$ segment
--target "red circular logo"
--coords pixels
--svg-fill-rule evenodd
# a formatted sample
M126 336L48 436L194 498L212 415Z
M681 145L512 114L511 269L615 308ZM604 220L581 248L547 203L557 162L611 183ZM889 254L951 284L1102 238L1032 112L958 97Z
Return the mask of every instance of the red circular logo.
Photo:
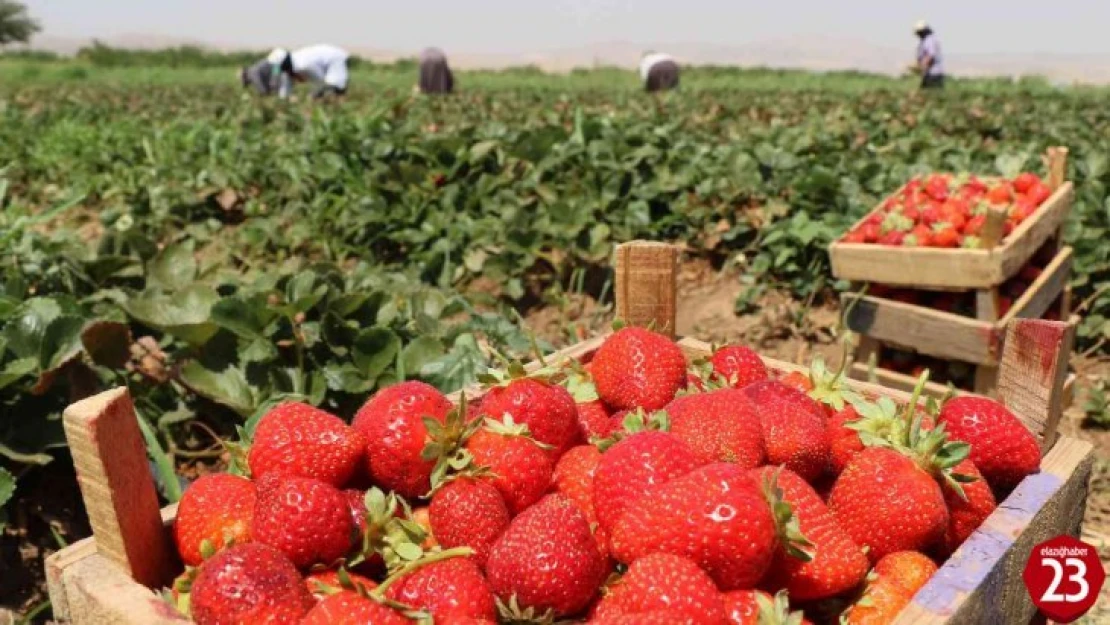
M1046 617L1060 623L1069 623L1076 620L1092 608L1098 597L1106 576L1095 548L1071 536L1063 535L1035 545L1023 573L1023 579L1033 602Z

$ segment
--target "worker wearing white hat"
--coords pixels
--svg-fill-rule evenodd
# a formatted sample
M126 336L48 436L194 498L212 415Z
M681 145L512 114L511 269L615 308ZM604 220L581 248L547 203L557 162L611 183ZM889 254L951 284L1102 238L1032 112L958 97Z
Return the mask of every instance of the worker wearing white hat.
M939 41L932 29L924 20L919 20L914 27L914 33L919 39L919 44L917 49L915 71L921 74L921 88L942 88L944 83L944 69L943 58Z
M320 44L303 48L290 52L282 48L276 48L270 52L265 62L269 69L272 78L264 82L270 85L276 80L279 98L288 98L291 94L293 82L309 81L318 85L313 95L319 97L331 93L342 95L346 92L349 77L348 66L349 54L336 46ZM252 77L257 71L253 67L243 70L243 86L260 82ZM261 93L268 93L271 89L260 89Z

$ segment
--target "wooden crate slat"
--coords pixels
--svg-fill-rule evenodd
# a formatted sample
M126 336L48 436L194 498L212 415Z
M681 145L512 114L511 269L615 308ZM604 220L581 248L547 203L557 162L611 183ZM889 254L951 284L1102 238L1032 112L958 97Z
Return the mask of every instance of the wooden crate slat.
M1015 318L1041 318L1061 296L1064 292L1069 282L1074 256L1073 249L1069 247L1063 247L1038 277L1014 304L998 324L1003 327Z
M1001 272L1005 280L1017 273L1047 240L1055 236L1070 212L1074 199L1074 185L1069 181L1059 187L1032 216L1014 229L997 250L1001 257Z
M994 325L964 316L920 306L872 296L857 297L854 293L841 294L841 308L846 311L845 322L852 332L935 357L955 359L973 363L990 362L997 358L996 353Z
M1063 388L1068 375L1068 361L1074 341L1077 319L1073 317L1069 322L1044 322L1021 319L1014 321L1008 330L998 382L999 399L1022 420L1038 439L1043 450L1047 450L1055 441L1057 426L1063 411Z
M852 381L868 382L875 386L882 388L896 389L904 394L911 394L917 383L917 378L898 372L878 367L871 369L865 363L857 362L852 364L849 370L849 376ZM948 386L929 381L924 385L923 394L930 397L941 398L948 392ZM872 373L875 381L871 382Z
M1020 577L1033 546L1059 534L1079 535L1094 457L1093 448L1088 442L1063 437L1043 459L1040 473L1027 477L939 570L895 621L896 625L1003 623L1028 623L1036 611Z

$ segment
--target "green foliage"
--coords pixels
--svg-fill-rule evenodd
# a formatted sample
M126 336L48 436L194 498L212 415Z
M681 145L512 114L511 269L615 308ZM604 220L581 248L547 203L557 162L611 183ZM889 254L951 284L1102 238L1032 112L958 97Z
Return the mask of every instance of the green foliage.
M32 35L40 31L41 27L37 21L30 17L24 4L15 0L0 0L0 45L12 43L25 43L29 41Z

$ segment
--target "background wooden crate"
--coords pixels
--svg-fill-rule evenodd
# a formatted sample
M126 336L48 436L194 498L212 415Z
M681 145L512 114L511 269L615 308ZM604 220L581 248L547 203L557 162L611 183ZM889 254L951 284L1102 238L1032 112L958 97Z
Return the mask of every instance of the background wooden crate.
M1040 473L1028 477L942 567L897 619L897 624L1002 622L1027 623L1036 612L1021 582L1021 572L1034 544L1054 535L1079 533L1093 458L1091 444L1055 434L1061 411L1059 400L1074 333L1072 326L1057 322L1014 320L1008 330L999 383L1002 398L1038 438L1045 452ZM50 556L45 566L56 619L81 625L109 623L163 625L189 622L178 615L151 590L167 584L180 569L167 528L176 514L175 505L159 510L133 406L125 388L117 388L72 405L63 418L95 535ZM617 252L617 314L633 325L651 325L673 336L677 250L672 246L637 242L623 245ZM563 358L588 359L604 341L603 335L549 356L548 363ZM848 383L867 395L889 397L902 404L910 399L906 393L860 382ZM712 347L702 341L686 338L678 342L691 359L708 355ZM780 372L805 371L804 367L764 358L770 369ZM481 394L480 387L462 391L471 398Z
M1011 232L1001 244L989 249L948 249L921 247L902 247L834 241L828 248L833 276L839 279L920 288L951 289L988 288L998 286L1017 273L1043 244L1057 234L1070 212L1074 197L1074 188L1072 182L1064 182L1067 148L1051 148L1048 154L1049 172L1047 183L1055 191L1034 214Z

